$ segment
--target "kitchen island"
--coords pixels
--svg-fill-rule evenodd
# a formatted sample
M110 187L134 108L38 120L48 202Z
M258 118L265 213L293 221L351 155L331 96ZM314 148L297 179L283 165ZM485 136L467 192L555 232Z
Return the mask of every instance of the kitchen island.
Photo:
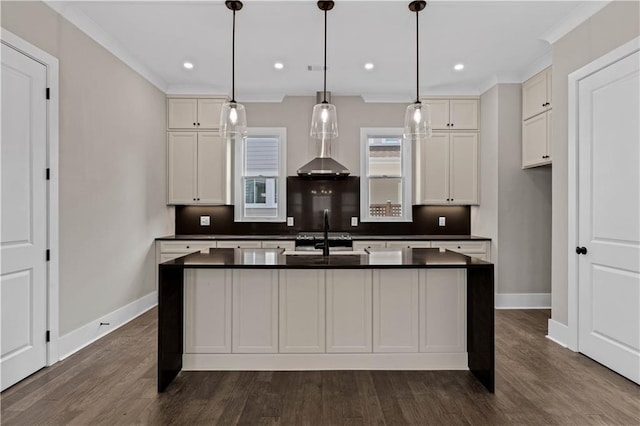
M494 295L493 264L445 249L371 249L350 254L310 255L295 253L288 255L281 249L211 249L205 253L195 253L159 264L158 391L163 392L187 362L187 369L205 370L230 369L252 370L375 369L456 369L463 358L469 369L491 393L494 389ZM451 324L440 324L439 318L451 318L457 322L450 337ZM218 292L198 292L207 288L220 288ZM206 321L193 322L201 313ZM211 335L222 336L211 344ZM185 301L185 290L192 293ZM199 337L201 344L193 344ZM185 346L193 349L185 353Z

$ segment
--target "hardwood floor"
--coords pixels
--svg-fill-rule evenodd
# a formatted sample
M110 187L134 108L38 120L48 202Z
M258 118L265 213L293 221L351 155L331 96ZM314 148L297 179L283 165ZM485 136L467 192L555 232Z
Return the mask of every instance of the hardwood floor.
M87 348L62 361L31 376L0 395L2 425L71 424L92 425L167 424L324 425L478 424L560 424L574 425L605 424L640 425L640 387L584 356L562 348L544 337L549 311L496 311L496 394L488 394L468 371L333 371L311 372L182 372L165 394L156 394L156 311L152 310Z

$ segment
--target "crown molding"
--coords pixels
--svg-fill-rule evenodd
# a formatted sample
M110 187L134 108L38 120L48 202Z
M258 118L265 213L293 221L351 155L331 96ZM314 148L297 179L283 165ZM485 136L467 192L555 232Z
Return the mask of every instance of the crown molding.
M79 9L72 2L62 1L43 0L45 4L71 23L140 75L164 93L166 93L167 83L160 77L130 53L122 44L107 33L94 21Z
M605 0L601 1L588 1L579 6L568 16L545 32L540 38L552 45L571 31L609 4L613 0Z
M529 79L543 70L547 68L552 65L552 52L550 51L533 61L529 64L520 70L520 81L523 82Z

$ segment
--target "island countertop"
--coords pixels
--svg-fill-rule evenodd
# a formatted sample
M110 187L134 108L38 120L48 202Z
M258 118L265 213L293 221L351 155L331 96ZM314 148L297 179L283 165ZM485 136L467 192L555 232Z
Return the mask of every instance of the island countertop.
M404 235L392 234L394 235L384 235L378 234L374 235L358 234L350 234L353 241L381 240L388 241L464 241L490 241L491 238L473 235L440 235L426 234ZM170 235L156 238L157 241L206 240L217 240L222 241L229 240L246 241L261 240L290 240L292 241L296 239L296 233L290 234L268 235L234 235L212 234L184 234Z
M367 253L357 252L342 252L325 256L317 254L299 254L287 255L283 249L263 249L213 248L204 253L197 252L162 263L160 268L197 268L264 269L364 269L409 268L492 268L494 264L451 251L434 248L373 248L367 249Z

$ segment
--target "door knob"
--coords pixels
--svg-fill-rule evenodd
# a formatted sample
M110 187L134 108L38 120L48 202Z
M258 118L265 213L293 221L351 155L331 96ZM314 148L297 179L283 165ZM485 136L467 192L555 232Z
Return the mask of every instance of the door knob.
M587 254L587 248L585 247L576 247L576 253L580 255L580 254L585 255Z

